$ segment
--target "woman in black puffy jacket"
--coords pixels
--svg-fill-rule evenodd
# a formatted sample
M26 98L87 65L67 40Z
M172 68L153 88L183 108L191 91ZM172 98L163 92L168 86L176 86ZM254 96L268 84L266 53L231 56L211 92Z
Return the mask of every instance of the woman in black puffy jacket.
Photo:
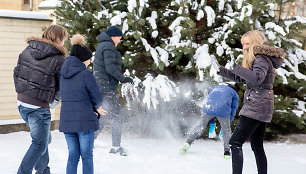
M42 37L31 37L27 39L28 45L19 56L17 65L14 69L14 79L15 89L17 93L17 102L20 115L29 127L32 140L32 143L22 161L18 170L18 174L23 173L32 173L34 166L38 173L50 174L50 169L48 166L49 161L48 146L51 142L51 135L50 130L51 120L50 103L52 103L53 108L59 99L59 88L60 70L67 54L66 50L64 47L64 41L67 40L68 35L66 30L64 27L57 25L51 25L45 29Z

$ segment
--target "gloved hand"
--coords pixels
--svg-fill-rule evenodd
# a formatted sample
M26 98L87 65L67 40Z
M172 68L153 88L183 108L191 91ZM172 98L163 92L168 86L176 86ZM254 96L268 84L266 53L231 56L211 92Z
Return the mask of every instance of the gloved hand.
M220 72L220 65L217 60L215 56L211 55L213 56L209 56L211 57L211 63L213 68L218 72Z
M95 114L98 119L100 119L101 115L97 110L97 109L93 107L94 114Z
M210 124L209 125L209 138L216 138L216 132L215 131L216 123L212 123Z
M59 103L59 102L60 101L55 99L52 103L49 104L50 108L50 109L54 109Z
M133 79L129 77L125 77L124 81L121 83L132 83L130 84L134 85L134 83Z

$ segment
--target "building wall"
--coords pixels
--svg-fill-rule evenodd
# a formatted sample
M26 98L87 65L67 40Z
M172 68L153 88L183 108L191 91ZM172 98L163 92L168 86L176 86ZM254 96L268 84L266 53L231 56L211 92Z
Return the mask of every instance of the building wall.
M293 4L294 9L294 13L293 13L295 16L299 16L306 17L306 0L296 0Z
M24 11L38 11L38 8L39 4L44 0L32 0L32 7L31 9L30 4L23 4L22 9ZM27 0L28 2L31 0ZM21 0L23 1L25 0Z
M293 2L284 3L282 7L281 18L285 19L295 17L293 16L297 16L306 17L306 0L296 0ZM280 7L276 5L274 10L278 10L280 9ZM279 12L278 11L276 12L277 18L279 14Z
M0 3L0 9L16 10L20 10L22 9L23 1L24 0L1 0Z
M0 120L15 119L19 119L21 118L18 112L17 107L17 98L14 86L13 79L13 70L16 65L18 58L18 56L27 45L25 41L29 36L41 37L42 33L43 33L42 28L48 26L52 24L52 20L31 20L6 18L0 17L0 73ZM52 116L54 120L59 118L59 106L53 112Z
M14 10L25 11L37 11L38 9L38 5L44 0L32 0L32 8L31 10L30 4L31 0L1 0L0 3L0 9Z

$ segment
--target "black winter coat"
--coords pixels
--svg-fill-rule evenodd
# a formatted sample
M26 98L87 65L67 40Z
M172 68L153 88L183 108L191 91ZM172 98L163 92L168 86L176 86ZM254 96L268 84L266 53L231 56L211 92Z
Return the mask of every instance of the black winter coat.
M69 56L62 67L61 71L61 75L60 86L61 84L60 92L62 99L62 103L61 107L59 127L59 131L67 133L72 132L90 131L91 130L96 131L99 127L99 120L93 110L99 108L102 104L103 98L98 86L93 75L91 71L87 69L85 65L77 58L73 56Z
M65 60L65 55L67 55L67 52L64 47L59 46L58 44L42 38L31 37L27 39L28 45L19 56L17 65L14 69L14 79L15 89L19 96L26 96L30 101L22 101L30 104L36 104L35 102L31 103L31 101L37 100L47 104L53 102L55 96L59 91L60 70Z
M275 68L279 68L283 62L284 58L286 54L283 49L279 48L275 48L267 45L255 46L253 50L255 57L255 59L250 69L247 69L241 66L235 64L233 70L229 70L223 67L221 67L219 74L224 77L237 82L242 82L247 84L247 89L244 94L243 104L242 108L238 114L257 120L264 122L269 122L271 121L274 108L274 100L273 85L275 77Z
M109 92L112 91L116 91L118 86L119 81L123 82L125 77L122 73L122 69L121 68L122 64L121 61L121 56L120 52L116 49L115 45L110 36L109 36L104 32L98 36L98 41L99 43L96 49L94 62L93 63L94 75L101 91L103 93Z

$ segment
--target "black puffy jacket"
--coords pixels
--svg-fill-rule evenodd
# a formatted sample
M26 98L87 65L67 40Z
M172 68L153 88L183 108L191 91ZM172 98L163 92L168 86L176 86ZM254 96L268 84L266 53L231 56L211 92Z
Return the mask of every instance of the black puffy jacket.
M62 47L55 43L45 39L32 37L27 39L28 45L19 56L17 65L14 69L14 79L15 89L17 93L18 100L26 103L40 106L47 107L49 103L53 102L55 96L59 91L60 70L65 60L65 55L67 55L67 52L64 47Z
M124 81L125 77L122 73L122 69L121 68L122 64L121 60L121 56L120 52L116 49L115 45L110 36L103 32L98 37L98 41L99 43L96 49L94 62L93 63L94 75L101 91L103 93L109 92L112 91L116 91L119 83Z

